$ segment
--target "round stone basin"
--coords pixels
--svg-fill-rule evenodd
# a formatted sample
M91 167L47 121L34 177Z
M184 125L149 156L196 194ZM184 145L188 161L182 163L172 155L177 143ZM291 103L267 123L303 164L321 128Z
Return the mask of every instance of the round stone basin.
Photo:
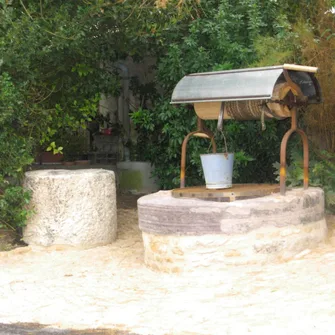
M325 241L327 234L327 227L324 215L324 194L321 188L310 188L306 190L298 189L287 191L285 197L277 193L265 197L229 202L219 202L196 199L180 199L172 197L171 191L162 191L142 197L138 200L138 208L139 226L142 232L145 252L145 262L148 267L159 271L170 272L193 271L199 269L215 270L227 268L229 266L284 261L288 260L307 249L313 248Z
M65 245L82 248L91 248L111 243L116 239L117 229L116 193L114 172L101 169L83 169L79 170L42 170L26 172L24 185L26 189L31 191L32 197L29 205L34 213L27 219L27 224L23 231L23 239L27 244L40 246Z

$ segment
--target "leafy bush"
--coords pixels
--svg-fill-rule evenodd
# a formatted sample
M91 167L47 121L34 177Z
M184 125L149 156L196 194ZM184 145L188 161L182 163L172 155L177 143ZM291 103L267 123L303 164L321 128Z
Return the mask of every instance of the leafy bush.
M29 199L29 193L24 191L20 185L20 181L23 175L24 167L32 163L32 142L30 137L24 136L21 129L25 127L25 118L23 108L22 93L19 88L14 85L8 73L2 73L0 76L0 148L1 155L0 162L0 228L7 228L14 229L23 226L28 214L24 207Z
M0 219L0 228L4 228L14 230L16 231L24 226L27 219L31 212L25 208L29 201L31 196L30 192L26 191L20 186L16 186L10 185L8 181L0 180L0 210L1 214Z
M185 135L196 128L195 112L187 106L174 107L169 104L172 90L178 81L187 73L246 67L253 65L272 65L286 61L303 61L308 64L315 58L327 59L324 68L331 68L333 61L333 16L327 14L327 20L323 20L324 7L318 5L321 1L312 2L308 0L299 2L291 0L275 1L252 0L160 1L140 1L136 0L116 1L9 1L0 0L0 195L1 207L0 220L14 226L21 226L27 214L23 206L29 197L20 187L24 171L32 162L37 148L47 149L62 129L78 130L96 115L100 93L117 96L121 88L119 77L112 64L131 55L135 61L149 55L157 60L157 76L155 80L136 92L152 105L144 103L132 118L139 132L136 155L154 163L163 188L170 188L179 185L180 147ZM268 122L266 131L262 132L259 121L242 122L226 121L224 128L231 149L237 153L235 181L244 182L260 182L273 181L273 162L278 161L280 140L287 127L287 122ZM189 141L187 161L187 182L191 185L203 183L198 154L208 151L208 140L196 138ZM334 133L328 118L319 123L327 126L330 134ZM325 106L328 115L332 115L332 102L330 98ZM297 30L294 25L300 21L306 21L303 29ZM51 147L57 149L63 144L56 141ZM215 122L207 122L208 127L215 130ZM331 98L332 86L328 85L327 96ZM331 134L326 140L335 143ZM222 139L218 138L218 145L222 147ZM322 52L318 51L318 45L322 45ZM313 119L310 125L319 124ZM324 81L329 78L326 70ZM317 171L324 171L319 165Z
M157 83L161 93L161 99L155 99L151 109L141 108L131 116L139 135L137 148L143 158L154 163L156 174L163 188L171 188L179 185L180 152L183 139L188 133L196 129L196 116L193 109L188 106L174 107L169 104L173 88L183 76L190 73L246 67L257 61L256 42L261 35L275 35L285 18L277 16L281 6L275 2L211 0L202 2L192 14L194 19L188 21L185 15L181 17L179 23L156 27L157 45L154 51L157 58ZM287 122L267 122L267 129L262 133L260 121L237 122L225 120L224 128L230 148L236 153L235 182L270 182L274 180L272 163L278 160L280 140L287 128ZM209 140L198 138L191 138L187 150L187 162L186 181L188 185L203 184L202 170L200 166L200 153L208 152ZM217 127L215 122L206 121L206 125L213 130ZM219 151L222 147L222 138L218 136ZM146 92L145 96L150 99L150 92Z
M260 36L256 43L259 59L255 64L262 66L277 63L291 62L316 66L320 69L317 76L320 83L323 100L323 104L311 105L304 109L300 122L302 127L307 131L312 149L310 155L310 176L309 185L318 186L324 188L327 208L334 211L335 169L334 161L335 145L335 129L334 125L335 119L335 103L333 97L333 89L335 77L335 67L333 66L335 58L335 35L334 14L332 9L335 2L331 0L299 1L288 0L283 2L282 24L279 25L276 34ZM302 186L303 173L302 162L302 148L295 140L288 150L290 160L288 169L287 182L290 186ZM277 173L279 164L276 163Z
M135 59L147 53L151 46L156 45L152 40L155 25L164 25L171 20L172 16L160 15L166 9L157 9L152 1L147 7L137 0L110 2L101 1L89 2L84 0L72 1L8 1L0 0L0 177L2 181L0 188L1 206L0 220L14 227L22 225L25 217L24 203L28 198L20 187L24 172L32 162L37 150L44 150L49 148L56 153L63 144L55 142L64 128L75 132L93 118L97 112L100 93L116 96L120 93L120 78L114 66L115 62L130 55ZM166 10L176 18L180 11L175 4ZM14 205L12 212L7 209ZM16 210L23 215L15 215ZM148 28L149 35L143 31Z
M0 221L2 226L17 228L23 225L28 214L25 207L30 195L21 188L24 173L33 162L36 152L39 148L46 149L59 130L65 127L75 130L84 126L96 112L99 94L107 88L117 90L116 76L101 69L94 56L87 48L88 44L83 33L89 27L78 24L78 18L85 14L76 4L47 4L41 1L38 5L31 2L26 8L22 2L13 1L0 1L0 171ZM51 5L45 10L47 5Z
M169 100L161 100L153 110L140 109L132 114L132 120L139 134L136 146L137 155L143 160L151 161L155 167L155 175L160 179L162 189L170 189L179 185L181 150L181 145L184 138L188 133L196 129L196 119L194 109L186 106L178 107L170 105ZM278 160L281 137L287 128L287 123L267 122L267 129L262 132L260 122L256 121L241 122L231 121L224 121L224 127L229 151L235 152L234 181L242 183L249 182L269 182L274 181L272 162ZM203 174L200 162L200 154L211 151L210 142L206 139L192 137L189 141L187 149L186 181L188 185L200 185L204 183ZM217 133L215 137L219 152L224 152L224 143L222 135ZM216 122L209 121L205 124L215 132Z

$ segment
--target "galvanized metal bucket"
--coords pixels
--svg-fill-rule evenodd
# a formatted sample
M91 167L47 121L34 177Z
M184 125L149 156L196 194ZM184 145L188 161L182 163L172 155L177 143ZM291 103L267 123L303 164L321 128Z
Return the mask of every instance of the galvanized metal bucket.
M214 153L212 154L206 154L200 155L206 183L206 189L216 189L231 188L232 186L233 165L234 161L234 153Z

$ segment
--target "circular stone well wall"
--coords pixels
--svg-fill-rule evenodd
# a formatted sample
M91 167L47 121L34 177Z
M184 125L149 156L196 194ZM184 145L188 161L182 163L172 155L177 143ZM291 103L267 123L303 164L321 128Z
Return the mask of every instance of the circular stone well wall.
M117 231L116 194L114 172L101 169L85 169L81 170L42 170L25 173L25 188L32 191L32 198L29 207L35 211L29 219L23 233L23 238L26 243L33 245L47 246L54 245L67 245L86 248L109 244L115 240Z
M218 202L195 199L181 199L173 198L170 191L162 191L142 197L138 201L138 208L139 226L142 232L145 252L145 262L147 266L153 269L166 272L192 271L198 269L216 269L225 268L230 265L243 265L247 264L272 262L290 259L304 250L312 248L325 241L327 234L327 227L324 215L324 194L321 188L309 188L308 190L296 189L288 191L284 197L278 193L255 199L241 200L233 202Z

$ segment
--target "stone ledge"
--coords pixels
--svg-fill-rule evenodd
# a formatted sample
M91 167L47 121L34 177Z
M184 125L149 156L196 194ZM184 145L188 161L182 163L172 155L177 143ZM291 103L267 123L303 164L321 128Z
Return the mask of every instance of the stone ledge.
M324 194L321 188L309 188L308 190L296 189L287 192L286 196L275 194L260 198L227 202L218 202L195 199L179 199L173 198L170 191L162 191L142 197L138 201L139 226L143 232L164 235L174 234L181 235L225 234L245 233L264 226L271 226L280 227L311 223L324 218Z

